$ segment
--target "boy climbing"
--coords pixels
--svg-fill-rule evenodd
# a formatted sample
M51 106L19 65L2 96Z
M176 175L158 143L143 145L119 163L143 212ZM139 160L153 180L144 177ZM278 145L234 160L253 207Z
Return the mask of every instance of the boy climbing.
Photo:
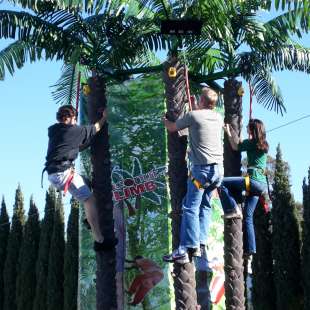
M174 132L185 128L189 128L190 159L192 166L187 185L187 192L183 202L182 208L183 212L180 230L180 246L170 254L163 257L163 261L185 263L189 262L189 257L188 252L191 252L193 256L200 256L201 251L205 253L205 249L211 213L210 199L212 191L220 184L221 178L219 168L223 162L222 130L223 126L223 120L221 115L214 110L218 99L217 92L207 87L203 87L197 109L186 114L175 122L170 121L164 117L163 119L165 126L169 132Z
M77 159L79 151L89 146L93 138L101 129L107 118L107 111L103 110L101 119L93 125L81 126L77 125L77 111L70 105L65 105L60 107L56 115L58 123L53 125L48 128L48 135L49 139L44 172L46 170L48 174L48 178L52 185L57 189L65 192L68 190L74 198L84 204L86 217L92 231L94 239L94 250L97 251L111 250L116 244L116 240L109 240L105 239L100 230L97 211L95 203L95 199L89 187L85 184L83 179L74 169L74 161Z

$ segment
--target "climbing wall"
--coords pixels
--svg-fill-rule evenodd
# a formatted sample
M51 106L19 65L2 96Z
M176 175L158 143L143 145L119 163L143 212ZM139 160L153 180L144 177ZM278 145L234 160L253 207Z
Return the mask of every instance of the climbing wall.
M165 131L160 118L164 112L163 90L160 78L156 76L149 76L109 88L108 93L110 140L110 145L112 160L112 180L114 207L115 227L120 241L117 248L117 284L119 309L132 309L128 304L133 300L134 296L126 293L132 282L141 272L135 269L125 269L131 265L124 260L132 260L135 256L140 255L151 260L160 267L164 275L163 280L147 294L143 301L134 309L171 309L171 304L173 299L170 280L169 264L162 263L162 256L170 252L169 240L170 236L167 183L166 176L166 166L167 160Z

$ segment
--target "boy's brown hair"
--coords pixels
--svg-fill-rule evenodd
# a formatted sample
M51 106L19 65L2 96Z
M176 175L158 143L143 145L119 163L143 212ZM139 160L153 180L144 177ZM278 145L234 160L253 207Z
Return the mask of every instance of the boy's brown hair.
M203 87L201 91L203 97L205 101L205 107L208 109L214 109L216 105L218 98L218 94L212 89L208 87Z
M77 112L75 108L71 105L64 105L59 108L57 113L56 114L56 118L58 122L64 122L66 118L75 117L77 117Z

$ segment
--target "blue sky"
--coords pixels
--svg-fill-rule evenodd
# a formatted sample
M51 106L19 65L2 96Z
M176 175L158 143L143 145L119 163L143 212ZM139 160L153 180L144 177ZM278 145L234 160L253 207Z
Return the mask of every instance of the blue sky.
M13 77L7 74L5 80L0 82L1 103L2 109L0 127L0 139L1 143L0 160L0 174L1 178L0 195L4 195L9 213L11 214L14 202L15 190L20 182L25 198L25 207L28 211L30 195L33 195L42 216L45 202L45 192L48 186L46 174L44 180L44 189L41 189L40 181L47 145L47 127L55 121L55 115L58 107L52 100L50 86L56 82L60 75L61 62L46 62L42 61L37 63L28 63L21 69L16 71ZM310 146L307 136L310 132L310 117L286 127L274 131L266 135L270 145L270 155L275 156L276 145L280 143L284 159L290 163L292 191L296 200L302 201L302 180L307 174L310 163ZM268 111L254 102L253 111L253 116L264 120L268 130L300 117L310 114L309 101L310 76L302 73L281 72L275 74L276 79L281 88L287 109L287 113L283 116L279 115L272 111ZM246 93L244 97L244 124L248 123L249 98L247 85L243 83ZM305 46L310 47L310 37L308 34L302 42ZM7 41L0 39L0 50L7 45ZM65 199L66 214L69 206L68 198Z

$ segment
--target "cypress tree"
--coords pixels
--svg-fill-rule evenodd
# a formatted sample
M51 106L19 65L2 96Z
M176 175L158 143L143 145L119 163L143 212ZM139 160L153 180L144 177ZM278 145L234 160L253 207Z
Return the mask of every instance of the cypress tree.
M24 206L23 195L19 184L15 196L15 202L13 212L12 222L7 248L7 255L5 264L4 275L4 284L5 282L4 291L4 310L17 310L16 295L16 287L17 273L20 269L18 259L22 241L23 237L23 227L25 219L24 212Z
M64 266L64 310L77 310L77 302L78 280L78 268L79 264L78 260L79 248L79 202L73 199L71 201L71 211L68 219L67 228L67 238L65 251Z
M5 202L4 197L2 199L0 215L0 310L3 310L4 302L4 286L3 275L6 257L7 255L7 246L10 230L10 224Z
M302 308L302 295L300 261L300 247L299 232L294 201L290 189L289 177L284 164L279 144L277 150L273 194L272 221L273 228L272 245L273 249L272 251L274 263L274 276L276 288L276 309L286 310L297 310Z
M24 236L19 256L19 263L20 269L17 280L17 288L16 292L17 302L17 310L32 310L35 296L36 284L36 274L34 266L37 260L40 236L40 228L39 213L37 208L31 196L30 203L30 207L28 213L28 218L24 228Z
M306 184L306 180L304 178L303 185L303 205L304 209L303 216L303 232L302 237L303 241L302 252L302 265L303 277L304 299L304 309L310 309L310 264L309 266L310 258L310 167L308 173L308 184Z
M56 207L54 219L54 224L51 242L49 257L48 269L47 286L47 310L62 310L64 303L64 296L63 292L64 288L64 252L65 248L64 233L64 221L63 206L60 193L57 198L56 203Z
M36 265L36 291L34 303L33 310L45 310L47 307L47 286L48 268L49 256L51 241L51 237L53 232L54 220L54 216L56 205L56 193L54 188L50 187L46 194L46 200L44 217L41 223L41 230L39 246L39 250L38 259Z

